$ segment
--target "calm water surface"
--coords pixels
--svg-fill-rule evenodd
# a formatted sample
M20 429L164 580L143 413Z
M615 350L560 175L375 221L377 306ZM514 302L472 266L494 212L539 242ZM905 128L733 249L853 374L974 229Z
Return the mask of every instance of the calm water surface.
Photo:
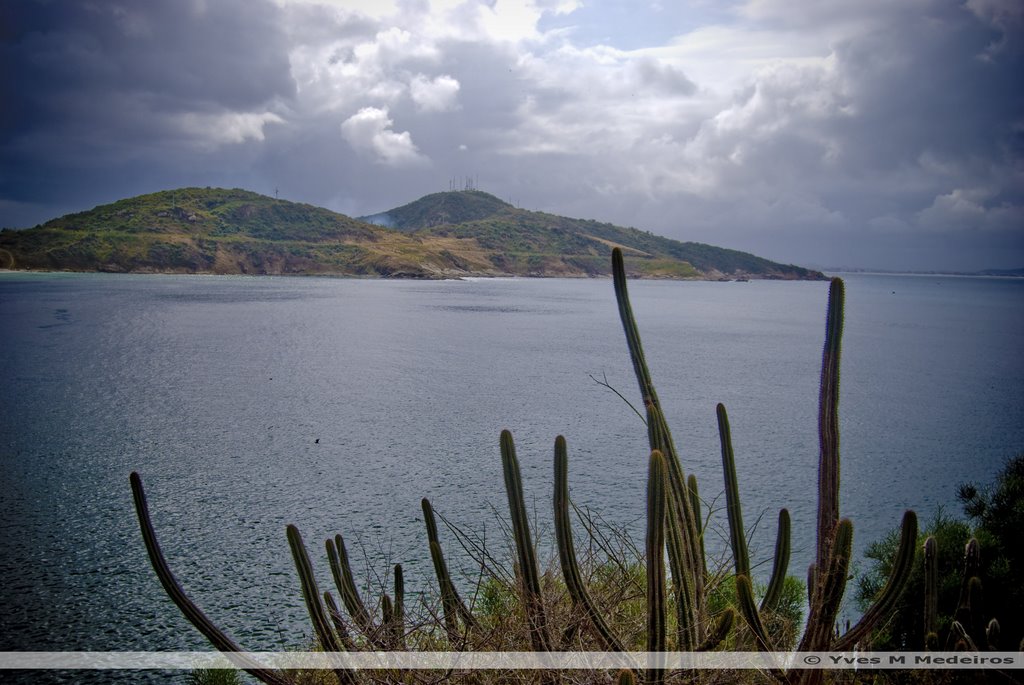
M635 532L642 531L646 446L644 425L622 400L590 378L593 374L639 402L609 280L483 280L423 282L283 278L0 273L0 580L6 608L0 615L0 650L112 650L207 649L206 643L165 598L145 556L131 505L128 472L142 473L158 533L173 569L201 606L250 649L304 647L310 632L285 541L284 525L294 521L310 543L323 584L330 578L319 541L340 531L370 585L390 560L403 562L410 585L424 588L432 576L418 503L426 495L445 517L503 547L498 516L505 514L497 434L507 426L516 438L527 496L534 499L544 549L550 549L551 452L556 434L567 436L574 501ZM842 512L854 520L857 550L895 526L905 508L914 508L926 521L942 504L953 510L959 481L990 481L1004 459L1024 447L1024 280L854 275L848 277L841 392ZM793 573L802 577L813 545L817 448L816 405L827 283L631 282L630 288L652 371L687 470L697 474L704 498L720 508L722 487L714 404L729 408L746 520L766 519L753 537L756 558L771 554L777 508L787 506L795 519ZM456 564L461 552L449 536L445 546Z

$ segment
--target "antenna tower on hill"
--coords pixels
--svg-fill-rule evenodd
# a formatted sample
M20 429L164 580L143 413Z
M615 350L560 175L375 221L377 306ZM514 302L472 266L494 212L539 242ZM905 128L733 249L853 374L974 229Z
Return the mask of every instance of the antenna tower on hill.
M476 177L466 176L460 178L456 177L449 178L449 191L469 191L477 189L478 181L478 174Z

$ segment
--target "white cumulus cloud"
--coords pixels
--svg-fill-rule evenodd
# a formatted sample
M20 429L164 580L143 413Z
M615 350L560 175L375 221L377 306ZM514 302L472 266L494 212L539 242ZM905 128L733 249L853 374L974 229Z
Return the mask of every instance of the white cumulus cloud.
M280 116L272 112L223 112L221 113L187 113L180 116L179 123L181 130L206 146L243 143L248 140L257 141L265 140L265 125L273 123L285 123Z
M431 79L419 73L410 81L410 94L418 109L422 111L435 112L449 111L457 106L457 98L460 87L459 81L448 75L444 75Z
M371 154L377 162L396 167L421 165L429 161L418 150L408 131L396 132L392 129L393 123L387 108L364 107L341 124L341 132L344 139L358 152Z

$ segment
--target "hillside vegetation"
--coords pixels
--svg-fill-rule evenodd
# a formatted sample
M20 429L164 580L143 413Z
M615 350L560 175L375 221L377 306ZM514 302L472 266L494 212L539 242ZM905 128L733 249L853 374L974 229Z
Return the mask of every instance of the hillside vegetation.
M779 264L745 253L697 243L682 243L630 228L518 209L480 190L432 194L399 208L361 220L310 205L280 200L240 189L185 188L134 197L55 219L32 229L0 231L0 268L49 270L245 274L305 274L437 278L471 275L575 276L608 275L610 249L619 246L632 255L632 276L669 278L822 278L818 272Z

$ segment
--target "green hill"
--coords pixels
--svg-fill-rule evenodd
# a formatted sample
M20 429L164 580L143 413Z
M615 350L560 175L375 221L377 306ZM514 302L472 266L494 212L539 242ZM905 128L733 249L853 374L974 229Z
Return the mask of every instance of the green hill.
M463 223L487 218L514 207L483 191L467 190L463 191L434 193L402 206L383 213L361 218L362 220L397 230L410 231L436 226Z
M686 278L746 278L821 279L823 274L799 267L779 264L747 253L694 242L681 242L638 230L590 220L575 219L516 208L483 191L468 190L433 194L391 210L362 219L415 235L454 238L461 241L473 241L482 249L493 253L492 261L497 268L515 273L608 275L610 250L618 245L631 257L629 267L638 275Z
M430 241L383 229L319 207L280 200L239 189L185 188L134 197L55 219L33 229L0 232L0 267L55 270L210 273L367 275L429 277L457 267Z
M778 264L749 254L696 243L681 243L634 229L518 209L480 190L438 193L361 221L315 206L281 200L239 189L185 188L134 197L55 219L32 229L0 231L0 268L50 270L189 273L316 274L433 278L473 275L584 276L609 274L611 248L620 246L631 256L628 265L635 276L679 278L822 278L820 273Z

